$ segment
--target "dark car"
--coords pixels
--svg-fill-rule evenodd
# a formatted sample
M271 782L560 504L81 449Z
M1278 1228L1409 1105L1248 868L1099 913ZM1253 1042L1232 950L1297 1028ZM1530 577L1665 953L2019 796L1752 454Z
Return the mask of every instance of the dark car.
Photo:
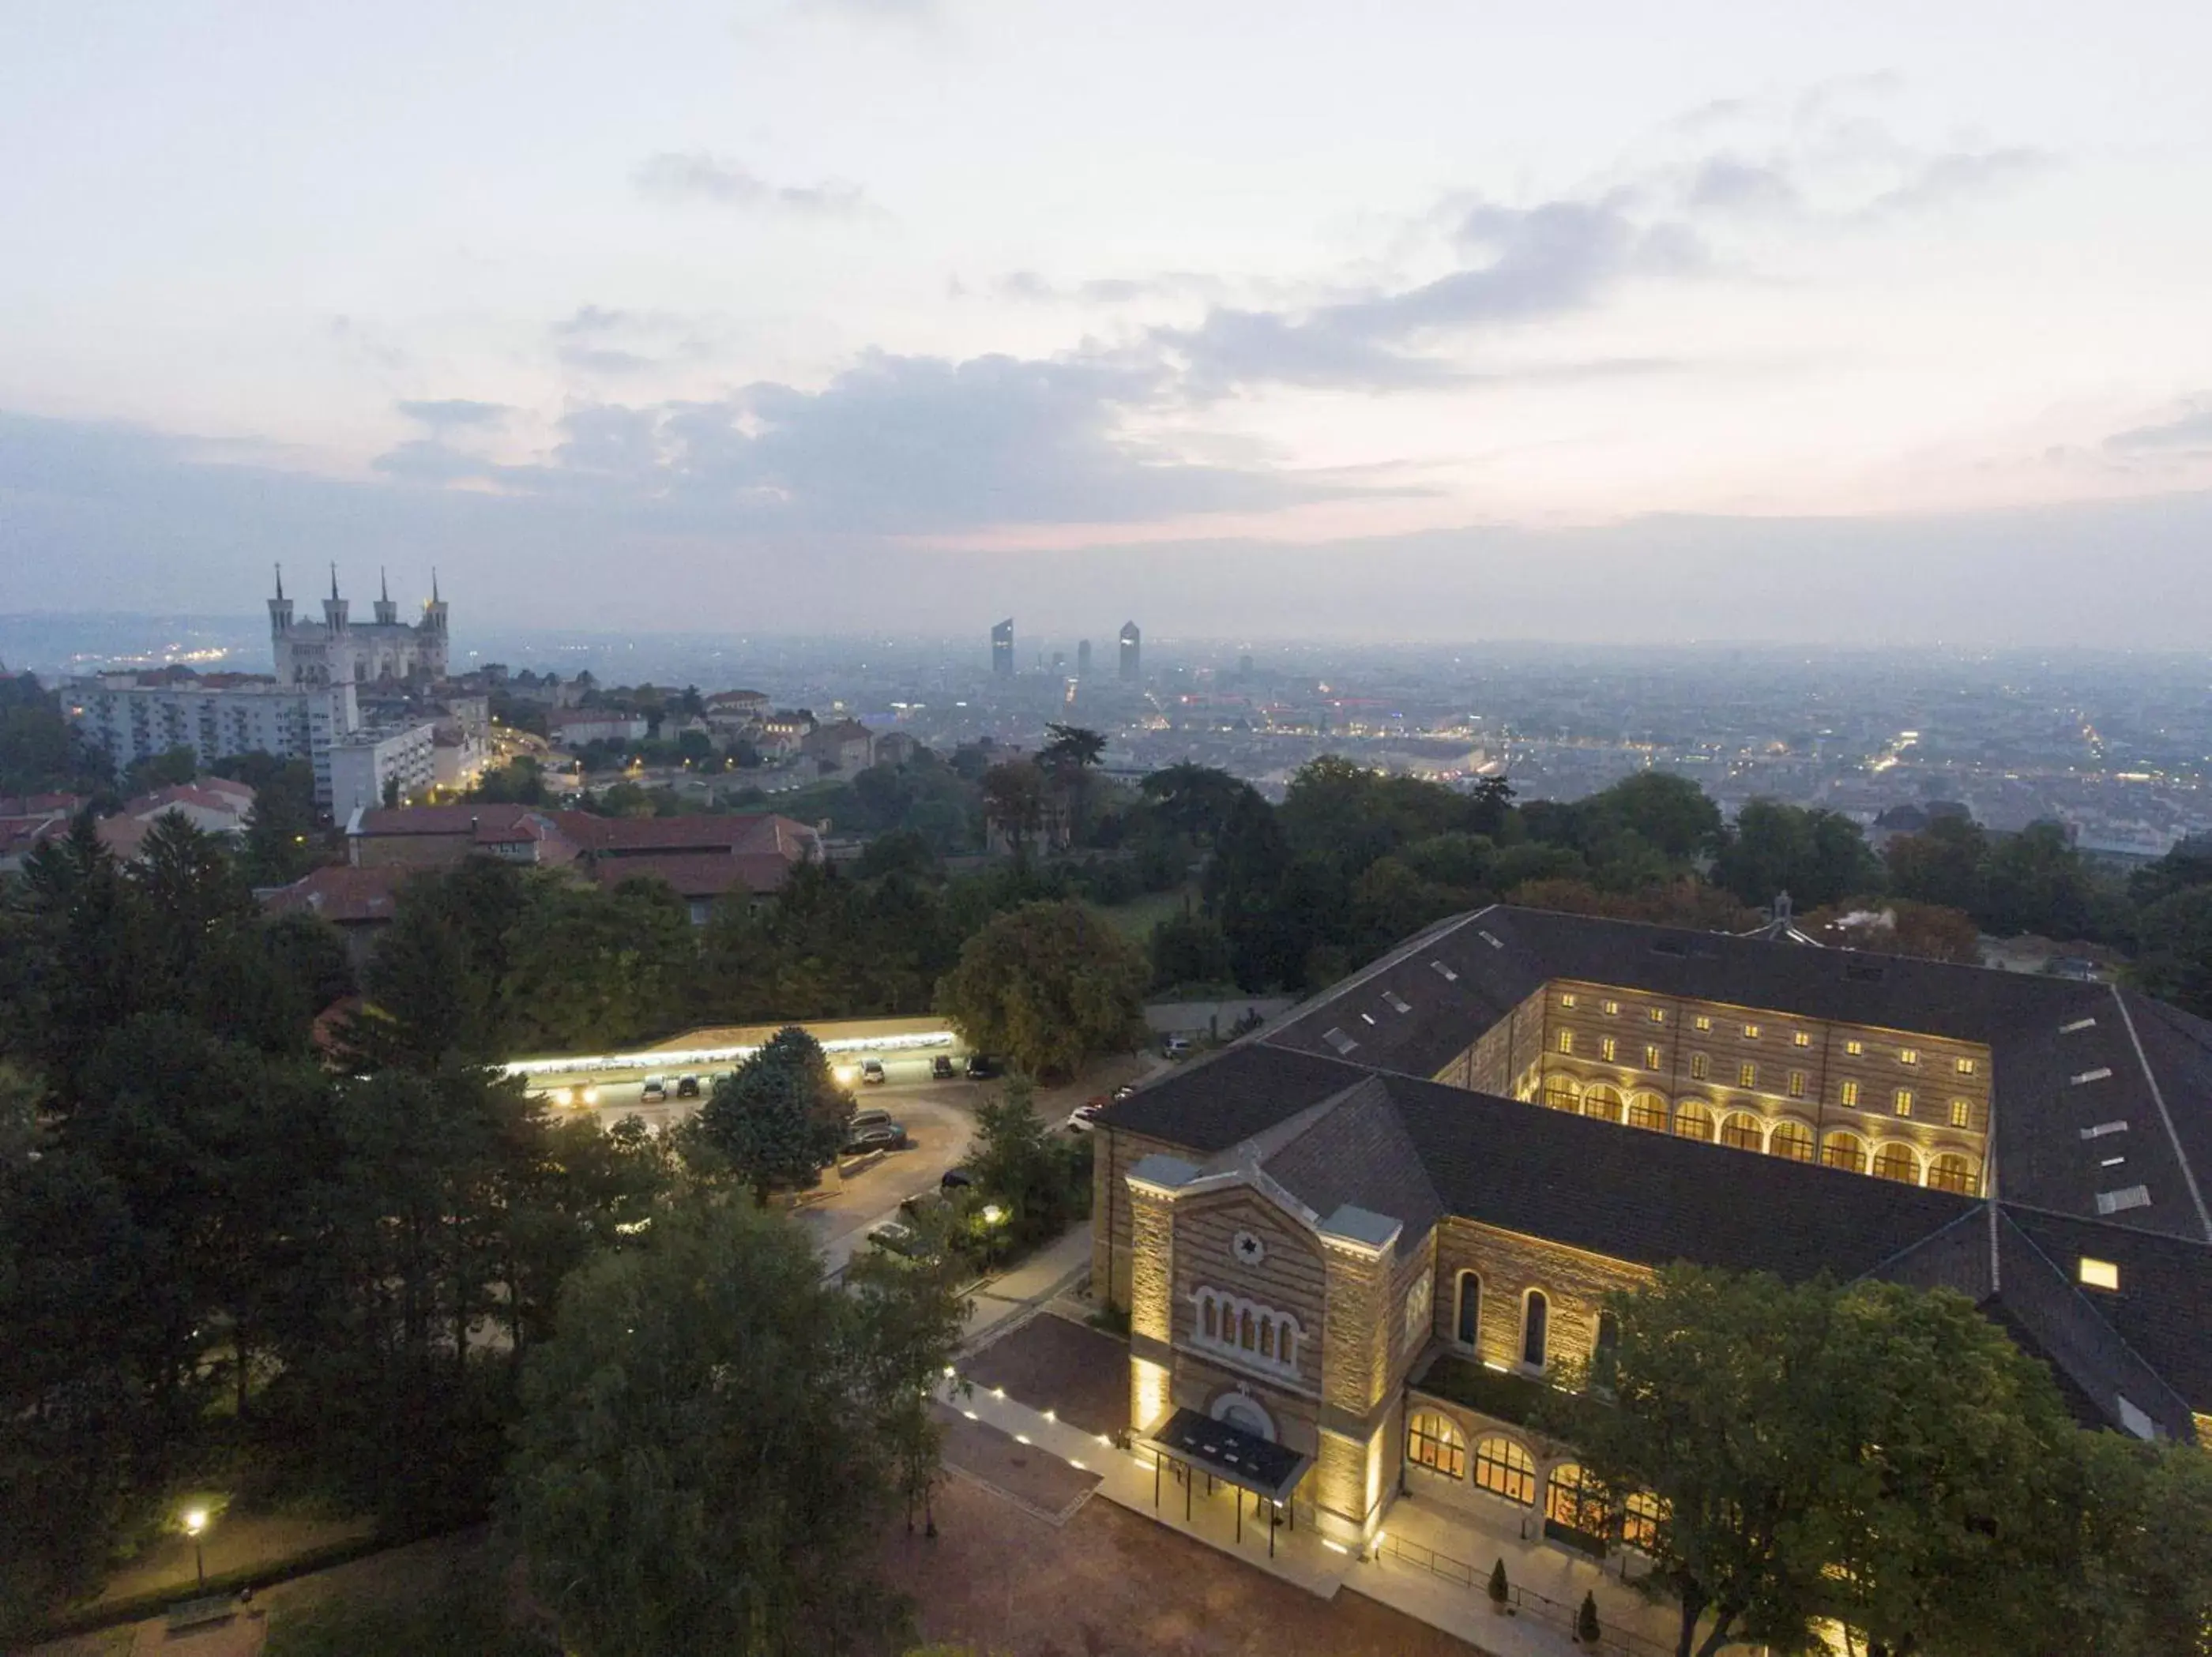
M969 1188L973 1186L974 1179L969 1170L957 1167L946 1170L940 1177L940 1189L946 1192Z
M678 1080L676 1090L678 1098L696 1098L701 1096L701 1078L696 1074L683 1074Z
M965 1072L969 1080L988 1079L998 1074L997 1065L989 1056L982 1053L970 1053L966 1059Z
M934 1080L954 1080L956 1073L952 1059L949 1054L939 1053L932 1059L932 1076Z
M847 1154L853 1155L878 1150L892 1150L903 1148L909 1143L902 1126L896 1121L887 1120L860 1126L848 1132L844 1150Z

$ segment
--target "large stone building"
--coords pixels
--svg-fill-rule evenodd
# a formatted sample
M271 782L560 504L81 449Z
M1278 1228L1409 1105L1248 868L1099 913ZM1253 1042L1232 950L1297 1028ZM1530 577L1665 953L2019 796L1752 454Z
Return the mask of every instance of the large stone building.
M352 622L349 601L340 598L337 572L332 566L330 597L322 602L323 621L295 620L294 604L283 592L281 567L277 571L276 596L268 601L276 680L283 686L368 685L384 681L426 683L445 679L448 672L449 632L447 604L439 598L434 574L431 598L423 604L420 622L404 622L384 584L370 623Z
M1498 907L1446 922L1221 1053L1142 1089L1103 1114L1096 1152L1094 1282L1130 1316L1132 1430L1191 1467L1279 1501L1348 1546L1370 1540L1403 1489L1462 1507L1475 1520L1597 1547L1633 1541L1639 1514L1592 1516L1571 1453L1528 1428L1529 1395L1613 1338L1603 1297L1676 1260L1804 1278L1820 1272L1960 1289L2049 1364L2080 1417L2142 1435L2188 1438L2212 1427L2212 1227L2197 1167L2212 1158L2212 1026L2126 990L2048 978Z

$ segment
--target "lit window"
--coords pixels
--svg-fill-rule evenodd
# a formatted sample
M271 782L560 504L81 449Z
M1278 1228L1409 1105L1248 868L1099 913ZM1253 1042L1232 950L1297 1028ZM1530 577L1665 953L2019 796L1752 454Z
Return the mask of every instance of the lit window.
M1757 1067L1755 1064L1746 1062L1739 1065L1739 1085L1747 1089L1757 1086Z
M1692 1078L1698 1080L1706 1079L1709 1072L1709 1064L1706 1055L1700 1053L1693 1053L1691 1058L1690 1072Z
M2082 1256L2079 1260L2078 1279L2082 1285L2117 1291L2119 1287L2118 1268L2115 1263Z
M1742 1026L1742 1035L1746 1040L1757 1040L1760 1034L1760 1026L1755 1023L1747 1023Z
M1602 1011L1607 1016L1616 1016L1620 1011L1620 1004L1613 1000L1607 1000L1602 1003Z
M1649 1010L1648 1016L1650 1023L1656 1025L1663 1025L1665 1019L1664 1010L1656 1007Z
M1644 1064L1645 1068L1655 1071L1660 1068L1662 1060L1661 1050L1656 1045L1647 1045L1644 1050Z
M1917 1049L1907 1048L1899 1048L1898 1055L1899 1064L1909 1065L1917 1065L1919 1061L1919 1054Z
M1934 1158L1929 1165L1926 1184L1931 1188L1967 1195L1977 1195L1978 1182L1974 1166L1970 1158L1957 1153L1945 1153Z
M1694 1021L1694 1028L1701 1032L1712 1030L1713 1025L1711 1018L1707 1016L1698 1016Z
M1799 1048L1808 1048L1811 1044L1810 1034L1802 1030L1793 1033L1793 1045Z
M1559 1033L1557 1044L1558 1051L1563 1054L1571 1054L1574 1047L1574 1035L1571 1030L1562 1030Z
M1894 1114L1901 1118L1909 1118L1912 1114L1914 1097L1911 1089L1900 1089L1896 1090L1893 1098Z
M1675 1132L1678 1136L1710 1143L1715 1135L1711 1114L1703 1106L1695 1102L1681 1105L1676 1114Z
M1578 1111L1580 1105L1580 1089L1570 1077L1554 1077L1547 1081L1543 1095L1543 1102L1547 1107L1571 1113Z
M1845 1107L1855 1108L1859 1104L1860 1087L1857 1080L1847 1079L1841 1082L1839 1089L1839 1102Z
M1608 1528L1607 1508L1590 1490L1586 1489L1583 1470L1577 1464L1564 1463L1552 1470L1547 1481L1545 1516L1549 1522L1591 1536L1602 1537Z
M1866 1155L1863 1142L1850 1133L1835 1133L1829 1135L1823 1146L1821 1160L1824 1166L1855 1173L1863 1173L1866 1168Z
M1608 1036L1601 1040L1601 1057L1607 1062L1615 1061L1617 1055L1617 1042L1615 1039Z
M1969 1100L1955 1098L1949 1102L1949 1124L1955 1128L1965 1128L1970 1126L1972 1108Z
M1964 1077L1975 1075L1977 1067L1977 1061L1971 1058L1960 1058L1954 1060L1954 1070L1956 1074Z
M1808 1079L1806 1072L1799 1071L1793 1071L1789 1073L1787 1090L1790 1097L1802 1099L1806 1096Z
M1409 1422L1407 1455L1410 1462L1455 1478L1464 1478L1466 1465L1465 1442L1457 1427L1447 1417L1438 1412L1425 1411L1414 1413Z
M1659 1498L1652 1492L1639 1491L1631 1495L1626 1500L1620 1539L1623 1545L1648 1551L1656 1546L1662 1509Z
M1811 1131L1802 1124L1792 1121L1784 1121L1775 1125L1770 1136L1767 1148L1770 1155L1796 1162L1811 1162L1814 1152Z
M1846 1055L1856 1057L1863 1055L1864 1048L1863 1041L1857 1040L1850 1040L1845 1044Z
M1473 1482L1477 1487L1524 1506L1534 1506L1535 1492L1535 1469L1533 1459L1523 1447L1500 1434L1480 1439L1474 1448Z
M1612 1122L1619 1122L1622 1110L1620 1096L1609 1086L1598 1085L1589 1089L1583 1101L1583 1114Z
M1759 1151L1764 1149L1764 1136L1759 1119L1747 1113L1733 1113L1723 1120L1719 1142L1725 1146L1743 1150Z
M1911 1149L1901 1144L1892 1144L1882 1146L1873 1160L1872 1171L1876 1178L1917 1185L1920 1183L1920 1166L1917 1157Z
M1629 1126L1652 1131L1664 1132L1668 1125L1668 1110L1663 1100L1655 1093L1639 1093L1630 1098L1625 1120Z
M1576 1007L1577 1004L1577 997L1572 993L1563 993L1560 998L1560 1005L1563 1008L1571 1010Z

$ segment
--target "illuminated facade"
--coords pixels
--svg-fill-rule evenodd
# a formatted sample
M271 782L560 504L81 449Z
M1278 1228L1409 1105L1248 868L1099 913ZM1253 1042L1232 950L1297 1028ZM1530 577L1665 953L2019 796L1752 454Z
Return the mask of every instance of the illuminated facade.
M1407 1489L1583 1546L1632 1545L1642 1515L1589 1512L1571 1450L1528 1429L1526 1397L1612 1338L1603 1299L1671 1262L1946 1286L1968 1293L2051 1366L2083 1417L2147 1436L2192 1437L2212 1404L2212 1233L2190 1156L2212 1145L2212 1027L2124 991L2022 975L1498 907L1446 923L1222 1053L1145 1088L1100 1119L1095 1168L1093 1282L1131 1317L1131 1426L1139 1439L1182 1448L1242 1432L1298 1518L1350 1547L1372 1539L1391 1500Z
M419 623L402 622L386 587L382 587L370 622L356 624L350 618L349 602L339 596L337 572L332 566L330 597L322 602L322 622L295 620L294 602L284 595L279 568L275 597L268 600L276 678L281 686L366 685L380 682L434 681L447 677L449 646L449 607L439 598L434 575L432 598L424 603Z

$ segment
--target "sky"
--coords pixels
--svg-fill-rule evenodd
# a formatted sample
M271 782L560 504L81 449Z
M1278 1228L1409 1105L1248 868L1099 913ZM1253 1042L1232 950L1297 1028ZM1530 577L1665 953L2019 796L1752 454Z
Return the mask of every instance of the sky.
M2198 647L2212 630L2212 8L2184 3L1547 4L997 3L995 0L758 0L758 3L156 3L4 0L0 168L0 611L254 610L280 561L306 592L337 562L351 596L422 597L434 565L456 615L546 625L819 632L975 629L1011 611L1024 631L1105 634L1135 613L1161 635L2014 642Z

